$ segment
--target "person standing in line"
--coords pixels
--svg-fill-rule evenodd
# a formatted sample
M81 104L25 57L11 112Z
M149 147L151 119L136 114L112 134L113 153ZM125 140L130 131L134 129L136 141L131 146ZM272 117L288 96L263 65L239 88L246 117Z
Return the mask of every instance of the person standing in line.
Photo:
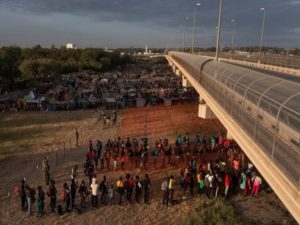
M86 202L86 197L88 194L88 190L85 184L85 182L83 179L82 181L78 191L79 192L81 201L80 202L81 208L85 208Z
M127 174L126 177L126 181L124 183L124 187L126 191L126 196L128 204L129 203L131 203L131 199L132 191L134 186L134 182L133 179L130 174Z
M77 168L78 170L78 165L76 165L72 168L71 173L71 180L74 180L77 185L77 179L78 175Z
M168 185L170 181L170 179L171 178L167 177L163 180L161 187L162 192L163 190L163 197L162 204L168 206L169 200L169 192Z
M74 179L72 179L71 182L70 188L71 204L72 209L74 209L75 205L76 194L77 186L77 185Z
M21 182L18 192L18 193L20 197L21 203L21 207L23 211L25 211L27 207L26 196L26 187L24 178L23 180L22 178Z
M35 201L35 191L34 189L29 187L29 185L26 185L25 188L27 198L28 214L31 215L32 215L32 207Z
M103 178L100 184L101 198L101 204L102 204L106 205L107 203L108 187L107 179L106 176L103 176Z
M142 189L142 184L140 180L139 176L136 176L135 185L135 199L138 204L141 204L140 199L141 199Z
M98 140L97 139L96 146L96 159L97 161L96 166L98 166L98 162L100 161L100 168L102 168L101 163L102 154L101 156L102 152L102 142ZM97 167L96 168L97 170Z
M65 208L66 212L69 212L70 203L71 199L70 193L70 189L67 183L64 183L63 186L62 193L61 191L61 196L63 200L63 201L65 204Z
M261 178L260 177L256 175L256 177L255 175L252 179L253 184L252 193L253 196L257 196L260 188L260 186L262 182Z
M241 179L240 177L241 180L240 185L241 195L245 196L246 181L246 176L244 172L241 173Z
M114 204L114 196L115 190L114 185L115 184L111 183L109 188L108 191L109 202L112 204Z
M51 212L55 212L56 205L56 201L57 191L55 186L55 182L56 181L52 180L50 182L49 188L47 194L50 198L50 204Z
M231 181L229 174L226 172L224 182L225 187L225 191L224 195L225 193L225 198L229 197L228 196L229 189Z
M124 184L122 176L121 176L117 182L116 181L116 185L117 191L119 195L119 199L118 204L121 205L122 203L122 201L124 193Z
M44 214L44 203L45 195L44 191L43 191L41 186L38 186L37 197L37 212L38 216L40 216Z
M92 178L92 183L90 187L91 187L92 193L92 207L97 208L98 204L99 187L98 183L95 177L95 175L93 179Z
M143 181L144 195L144 202L147 204L149 204L149 198L150 192L151 182L149 177L148 174L145 174L145 177Z

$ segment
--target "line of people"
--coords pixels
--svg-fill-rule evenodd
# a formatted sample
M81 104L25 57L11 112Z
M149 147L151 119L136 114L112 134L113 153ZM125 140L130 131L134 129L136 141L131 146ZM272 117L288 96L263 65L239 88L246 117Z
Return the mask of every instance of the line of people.
M40 185L35 192L34 188L26 184L25 177L16 188L16 192L20 196L22 209L32 213L32 207L36 201L37 214L41 216L44 212L44 203L46 195L49 197L51 211L61 214L63 207L65 211L79 210L86 207L86 199L91 193L92 207L98 207L98 195L101 193L100 201L105 205L116 201L121 204L126 197L128 203L131 203L132 194L135 190L135 201L140 204L142 193L144 193L144 202L148 204L151 184L148 174L141 180L137 175L135 178L128 173L123 181L123 176L115 183L108 183L105 175L99 183L96 178L99 169L104 169L105 160L107 169L110 169L110 158L113 159L113 169L116 170L118 164L122 165L119 168L124 169L125 160L129 162L129 168L136 168L147 169L147 159L149 150L147 138L143 138L139 142L135 139L131 140L128 138L126 143L119 138L114 141L108 140L102 152L102 142L97 141L95 150L91 140L89 144L89 150L86 156L86 162L84 166L84 174L90 178L87 184L83 179L78 185L78 166L76 165L72 168L70 183L64 183L60 192L57 191L54 180L50 180L50 169L48 158L44 158L42 163L45 185L49 185L46 194ZM245 165L240 149L229 141L219 142L210 150L224 151L226 157L213 161L203 161L202 157L198 157L191 153L194 148L208 149L209 144L195 141L202 139L196 135L193 145L190 145L188 133L183 139L179 134L174 147L170 146L167 139L160 139L155 142L155 146L151 153L153 157L152 163L154 168L156 168L158 156L162 158L160 169L172 164L170 159L166 156L174 155L184 169L180 170L180 177L177 182L172 175L164 180L161 188L163 192L163 204L174 203L175 184L178 184L185 198L188 189L192 197L196 186L199 194L205 193L210 198L214 196L217 197L221 192L227 198L230 189L235 194L239 187L244 196L250 192L254 195L258 194L262 180L260 177L253 172L253 166L243 170L239 169ZM64 207L57 204L57 195L60 194ZM80 208L76 206L76 196L78 192L80 199ZM133 160L130 160L131 155L134 155Z
M103 149L101 141L97 140L95 148L91 139L89 143L89 150L85 157L85 174L90 177L90 182L94 171L94 170L107 168L105 169L109 170L112 168L115 172L119 167L121 170L128 169L134 169L139 168L143 170L147 170L149 166L149 162L151 161L152 165L155 169L159 168L162 169L172 164L178 166L188 162L193 156L200 157L201 153L221 152L229 154L229 159L233 161L233 155L238 151L237 148L230 148L233 142L229 139L224 139L222 135L211 136L211 143L209 143L206 136L200 137L199 135L195 135L193 144L191 144L190 135L187 133L183 138L180 134L177 138L175 145L170 145L168 139L160 139L156 141L153 149L150 149L147 138L141 138L140 140L133 138L134 139L127 138L127 140L123 140L119 137L114 140L108 140ZM242 157L243 157L243 153L239 151ZM243 163L244 163L244 159L242 158Z

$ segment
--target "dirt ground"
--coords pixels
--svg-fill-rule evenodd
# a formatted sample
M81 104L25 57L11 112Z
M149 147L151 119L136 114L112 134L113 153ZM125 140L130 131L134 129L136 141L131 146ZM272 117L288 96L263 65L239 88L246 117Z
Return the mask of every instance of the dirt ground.
M89 139L95 140L99 139L103 141L121 136L122 138L131 137L141 137L148 136L150 144L159 138L169 138L170 143L174 143L175 138L179 133L183 134L189 132L192 136L197 133L201 135L214 133L223 128L217 120L202 120L197 117L197 104L184 104L169 107L161 106L147 108L128 109L118 116L117 125L103 130L101 123L96 124L98 114L94 111L68 112L64 115L47 118L48 122L43 125L36 121L36 133L26 148L22 146L18 149L22 137L22 133L17 137L9 137L15 133L7 134L6 138L11 138L10 144L15 151L5 155L0 161L0 176L2 181L0 185L0 224L113 224L181 224L193 212L195 207L203 202L206 198L194 198L168 208L162 206L161 201L160 185L164 176L173 174L177 179L178 175L178 169L174 168L147 171L152 181L151 200L150 205L145 205L119 206L115 205L101 206L97 209L91 209L89 198L87 209L80 215L69 213L59 216L49 213L49 200L46 196L45 209L46 213L43 217L29 216L20 210L19 201L14 192L14 187L24 176L27 182L35 187L39 184L43 184L42 179L41 162L44 156L49 156L51 176L56 182L58 192L60 192L63 182L69 182L71 169L75 164L79 164L79 180L86 179L83 174L83 167L84 157L87 148L86 144ZM236 197L231 200L237 212L242 224L296 224L275 195L263 193L261 198L246 198ZM31 122L21 124L28 117L33 119L32 114L20 115L1 115L0 128L2 132L9 123L9 129L18 132L22 130L31 131ZM54 140L61 144L61 139L66 140L74 135L74 127L82 126L79 148L74 148L74 141L64 149L62 145L56 146L50 142ZM139 175L143 177L145 173L139 170L115 172L105 170L98 173L98 180L105 174L110 182L114 182L120 175L125 175L128 171L133 175ZM41 142L40 146L49 146L44 148L35 147L36 139ZM1 136L1 145L9 142ZM56 127L55 131L47 129L51 126ZM181 197L177 189L175 196ZM62 202L58 195L58 205ZM47 190L45 184L42 189ZM31 136L27 136L22 139L27 139ZM50 135L58 135L54 138ZM64 122L62 118L67 118Z

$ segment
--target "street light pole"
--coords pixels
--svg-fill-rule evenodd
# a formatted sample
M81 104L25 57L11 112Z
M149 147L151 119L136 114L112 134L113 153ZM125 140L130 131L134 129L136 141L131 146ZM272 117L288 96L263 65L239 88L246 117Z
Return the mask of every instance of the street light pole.
M231 21L233 25L232 28L232 33L231 48L231 59L233 55L234 38L235 30L235 21L233 18Z
M263 40L264 30L265 20L265 16L266 12L265 8L260 8L261 11L263 11L263 15L262 28L261 34L260 47L259 59L258 63L261 63L262 50Z
M193 22L193 31L192 46L192 50L191 48L192 52L193 54L194 52L195 38L195 25L196 21L195 23L196 19L196 10L197 6L198 6L202 5L200 3L196 3L196 5L194 7L194 13L193 17L194 15Z
M220 38L221 23L222 11L223 4L223 0L220 0L219 14L218 23L217 37L216 46L216 55L215 57L218 62L219 54Z
M183 52L185 52L185 20L186 22L189 18L190 17L185 17L184 20L183 27L182 25L183 33Z

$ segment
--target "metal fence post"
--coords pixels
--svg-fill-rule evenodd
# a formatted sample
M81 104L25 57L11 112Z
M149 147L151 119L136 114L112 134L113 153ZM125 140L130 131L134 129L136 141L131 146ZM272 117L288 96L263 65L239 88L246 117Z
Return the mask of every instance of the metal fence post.
M58 157L57 148L55 151L55 157L56 167L58 164Z
M64 141L63 145L64 143L64 159L65 157L66 149L66 145Z

